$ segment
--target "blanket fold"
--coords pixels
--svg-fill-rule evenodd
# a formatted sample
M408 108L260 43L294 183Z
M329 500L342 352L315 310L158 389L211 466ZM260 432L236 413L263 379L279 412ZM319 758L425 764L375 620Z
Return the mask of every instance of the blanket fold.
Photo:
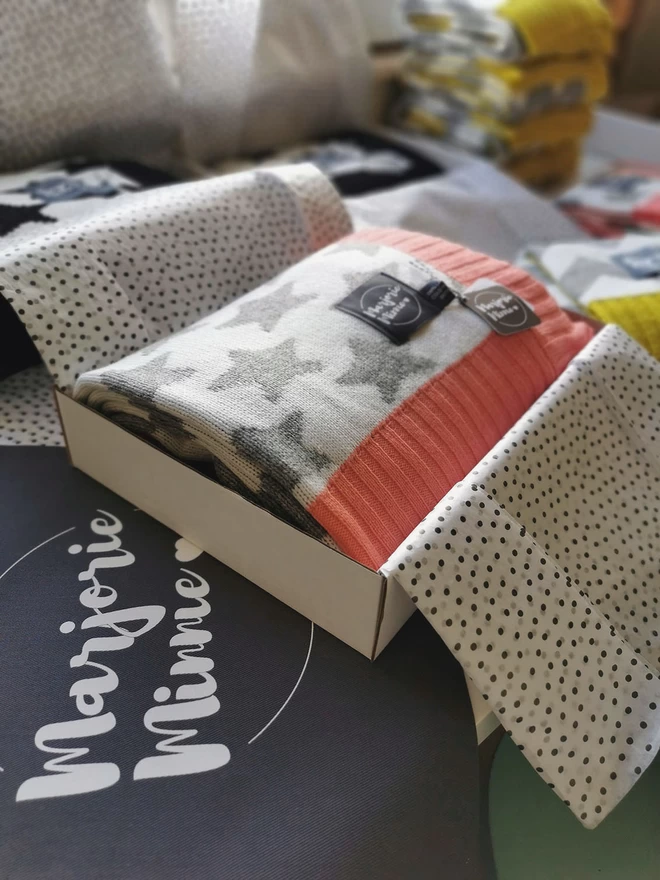
M570 322L540 285L517 268L441 240L401 231L373 230L356 234L312 256L265 285L183 331L103 369L83 374L76 383L75 395L81 401L182 458L213 469L222 483L371 568L377 568L421 518L485 453L555 379L592 334L584 324ZM384 276L414 292L431 282L445 282L462 288L482 278L504 286L531 304L541 322L539 326L505 338L491 331L487 323L456 300L399 346L373 326L334 307L368 280Z

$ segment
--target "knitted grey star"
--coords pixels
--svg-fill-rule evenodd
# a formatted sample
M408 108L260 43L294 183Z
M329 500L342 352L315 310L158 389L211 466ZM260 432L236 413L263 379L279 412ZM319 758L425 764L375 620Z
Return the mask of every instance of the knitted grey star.
M289 415L281 422L270 428L239 428L232 433L232 439L238 451L262 469L259 492L254 495L255 502L321 540L327 535L324 530L293 495L293 491L304 474L317 473L333 463L323 454L306 446L303 439L303 413L298 411Z
M144 417L128 412L121 415L121 422L125 428L138 435L153 436L159 429L171 437L178 437L180 441L188 440L192 436L181 418L149 406L154 400L159 389L188 376L195 372L193 367L177 368L167 368L166 363L171 353L165 353L128 371L109 370L104 373L104 384L111 390L121 395L130 403L144 410Z
M192 367L167 368L166 363L171 354L167 352L151 360L127 371L109 370L104 373L104 384L113 391L122 394L128 399L138 404L152 403L159 389L189 376L196 370Z
M266 429L248 428L241 428L234 432L232 437L238 448L250 452L250 456L265 470L279 469L283 464L293 472L288 476L283 476L282 482L291 488L299 481L299 475L310 471L318 472L332 464L331 459L324 454L308 447L304 442L303 435L304 416L302 411L297 411L284 418L282 422Z
M293 339L289 339L272 348L256 351L235 350L231 352L232 367L209 386L209 391L216 391L239 385L257 383L264 389L266 398L272 402L278 402L288 383L297 376L320 371L324 368L319 361L307 361L299 359L295 352L295 343Z
M422 371L430 372L437 366L430 359L413 357L404 349L398 349L385 339L350 338L349 343L355 358L349 370L337 379L339 385L376 385L385 401L391 404L396 400L401 383L410 376Z
M222 330L226 328L253 323L259 324L267 332L271 332L282 316L290 310L312 299L314 296L292 296L293 283L289 283L263 298L240 303L238 315L225 323L216 325L215 329Z

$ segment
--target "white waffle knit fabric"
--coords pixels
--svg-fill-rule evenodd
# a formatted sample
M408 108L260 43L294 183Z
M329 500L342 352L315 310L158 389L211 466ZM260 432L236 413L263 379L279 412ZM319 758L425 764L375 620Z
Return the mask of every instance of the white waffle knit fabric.
M355 0L324 0L320 2L305 0L261 0L261 10L251 79L240 142L240 156L290 145L320 135L362 126L369 124L373 104L372 85L372 66L364 24Z
M11 169L69 155L142 155L172 143L176 135L176 112L173 74L166 61L162 43L151 19L147 0L87 0L73 4L65 0L1 0L0 55L3 64L0 82L0 169Z
M244 114L249 94L260 16L260 3L252 0L176 0L173 24L175 61L180 83L184 137L187 154L198 161L209 161L221 156L239 155Z
M182 153L195 164L270 149L341 128L367 124L371 108L371 70L367 38L354 0L329 0L312 4L305 0L85 0L72 6L71 0L1 0L0 54L3 75L0 81L0 170L9 170L70 155L154 159L170 162Z
M456 485L384 565L383 572L402 585L454 653L522 752L586 827L593 828L611 811L653 760L660 743L660 365L621 330L609 325L574 359L564 373L464 481Z

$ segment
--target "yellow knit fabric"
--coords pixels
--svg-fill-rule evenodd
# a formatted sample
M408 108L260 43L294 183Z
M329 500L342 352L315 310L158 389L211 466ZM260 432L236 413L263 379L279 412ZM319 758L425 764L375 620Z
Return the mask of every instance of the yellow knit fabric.
M599 100L606 94L608 78L605 56L599 55L586 55L578 57L561 57L537 59L516 65L500 63L489 59L479 59L477 65L482 72L502 81L512 92L525 93L546 85L560 88L573 81L578 81L585 83L585 103Z
M612 55L614 35L613 23L601 0L505 0L495 14L507 20L516 28L523 38L528 56L569 55L588 53Z
M572 59L553 59L519 65L500 64L482 59L461 71L442 72L443 59L441 55L436 65L419 63L412 59L403 78L404 83L416 88L428 89L439 88L470 108L497 116L514 116L516 108L522 105L536 89L547 87L552 88L556 96L555 105L562 102L562 90L574 82L582 83L583 89L574 102L590 104L602 99L607 92L608 81L607 66L603 57L591 56Z
M580 141L568 141L552 147L545 148L515 157L507 162L504 167L513 176L524 183L536 186L569 182L576 174L578 167L580 155Z
M412 27L421 32L436 32L441 33L447 31L451 26L451 19L449 15L440 15L418 14L412 14L408 15L408 21Z
M447 134L448 128L447 122L443 119L420 107L412 107L405 115L402 121L406 127L425 133L442 137Z
M594 301L585 306L588 313L604 323L613 323L617 324L636 340L655 357L660 360L660 291L656 294L647 294Z
M543 145L552 145L568 140L575 140L584 136L589 132L592 122L592 112L590 108L581 106L567 109L553 109L537 116L531 117L516 125L506 125L485 114L477 113L470 114L473 122L496 137L506 145L513 155Z

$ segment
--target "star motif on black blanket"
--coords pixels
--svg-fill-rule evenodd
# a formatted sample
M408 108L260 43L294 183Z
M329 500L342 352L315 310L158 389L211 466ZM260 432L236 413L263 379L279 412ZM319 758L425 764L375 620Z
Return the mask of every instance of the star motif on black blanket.
M56 222L54 218L47 217L41 213L44 205L18 206L14 205L0 204L0 236L4 236L9 234L24 224L29 222L50 223Z
M266 399L276 403L281 397L290 381L299 376L323 370L321 362L304 360L298 358L295 352L295 341L289 338L277 346L259 351L235 350L231 352L232 367L209 386L209 390L214 391L222 390L235 386L256 383L264 389Z
M58 174L50 177L29 181L22 187L6 191L10 193L26 193L33 199L45 204L91 198L109 198L119 194L121 190L109 181L101 179L94 183L87 182L77 177Z
M284 314L296 307L311 300L314 296L295 296L291 293L294 285L290 283L260 299L251 300L240 304L237 316L225 323L216 325L216 329L222 330L226 328L255 323L259 325L265 332L271 332Z
M385 402L392 403L396 400L402 382L416 373L423 371L431 371L436 367L435 363L429 359L411 356L406 349L396 349L391 343L384 339L350 338L349 344L354 356L354 360L349 370L336 380L339 385L376 385Z

